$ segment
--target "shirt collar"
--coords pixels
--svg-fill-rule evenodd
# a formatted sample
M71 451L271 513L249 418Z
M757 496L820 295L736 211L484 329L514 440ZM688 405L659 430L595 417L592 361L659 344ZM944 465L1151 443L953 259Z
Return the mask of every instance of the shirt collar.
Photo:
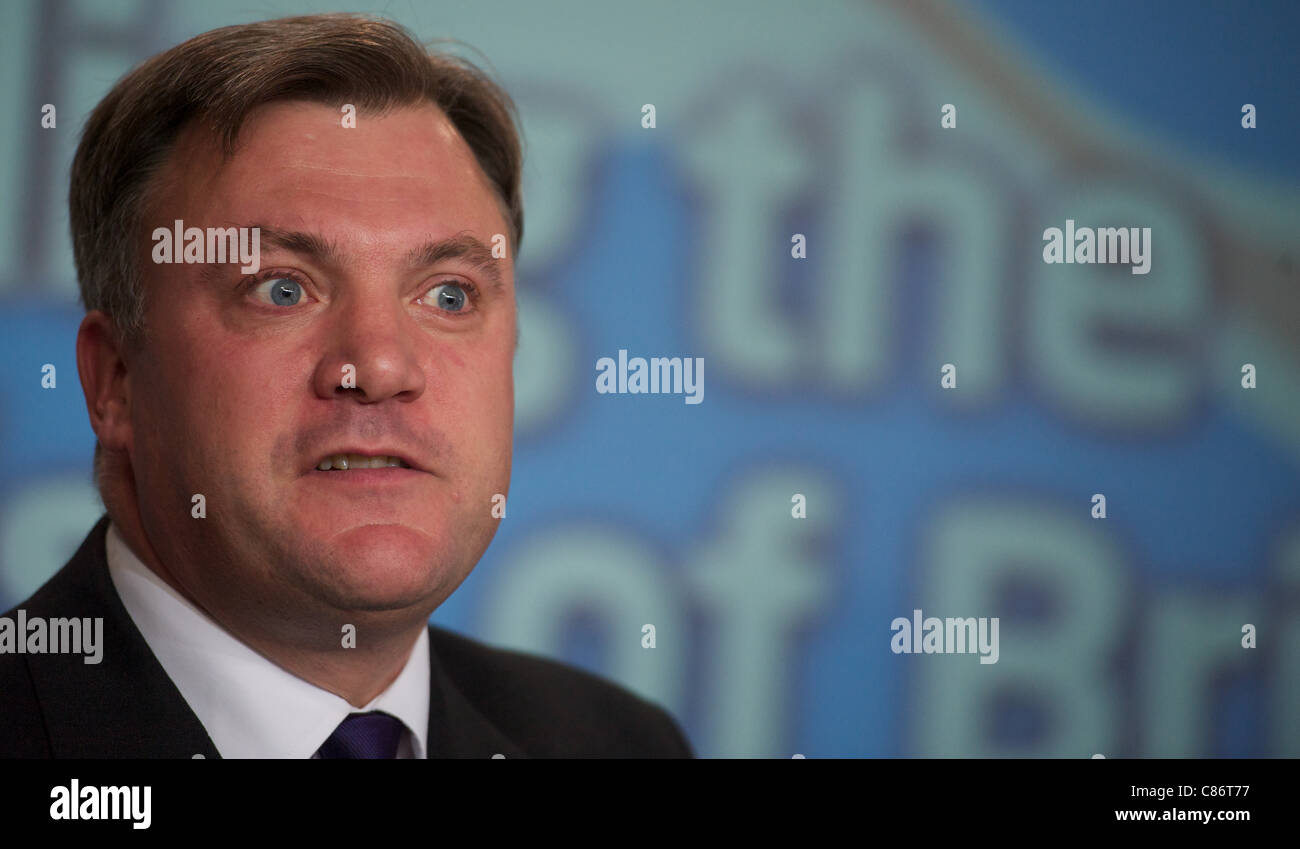
M218 751L226 758L310 758L349 713L381 710L401 720L409 731L399 750L399 757L426 758L430 692L430 651L428 629L422 629L404 668L389 687L363 708L354 708L345 699L293 675L238 640L158 577L129 547L112 522L106 536L106 553L111 579L128 613L166 672L207 731Z

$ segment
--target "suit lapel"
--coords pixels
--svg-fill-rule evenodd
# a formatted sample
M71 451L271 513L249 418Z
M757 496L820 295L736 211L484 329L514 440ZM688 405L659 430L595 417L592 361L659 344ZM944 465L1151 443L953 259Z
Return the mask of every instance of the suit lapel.
M28 602L28 614L49 617L103 617L102 660L97 664L86 664L81 654L27 655L27 665L43 715L53 758L165 758L220 757L206 731L157 660L123 606L109 575L105 552L105 541L109 519L106 514L93 528L69 563Z
M431 688L428 739L428 758L489 758L497 754L504 755L507 759L526 758L526 754L471 704L439 664L431 633L430 659L431 665Z
M27 663L47 730L51 754L58 758L220 758L216 747L131 620L112 583L107 566L105 540L110 517L101 517L69 562L25 606L29 616L104 618L102 661L87 665L80 654L27 655ZM443 669L431 645L431 683L428 740L428 758L488 758L497 753L513 759L527 755L470 703Z

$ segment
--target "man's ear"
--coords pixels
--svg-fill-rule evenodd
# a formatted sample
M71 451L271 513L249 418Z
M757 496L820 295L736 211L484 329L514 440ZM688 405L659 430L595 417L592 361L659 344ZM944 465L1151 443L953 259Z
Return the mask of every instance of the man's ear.
M76 357L80 379L87 406L91 426L106 451L126 451L132 440L130 406L129 378L125 353L119 343L112 319L100 310L88 312L79 327L76 344Z

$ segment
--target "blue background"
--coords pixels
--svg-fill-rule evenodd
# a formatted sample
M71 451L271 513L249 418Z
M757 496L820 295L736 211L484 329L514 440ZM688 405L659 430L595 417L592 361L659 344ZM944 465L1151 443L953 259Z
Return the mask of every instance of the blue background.
M525 235L518 274L522 326L514 471L507 517L482 563L433 620L489 641L569 660L626 683L679 716L699 753L712 756L1300 756L1300 456L1299 147L1297 18L1294 3L978 2L666 4L369 4L425 38L456 37L480 49L519 104L528 150ZM7 121L0 130L0 358L9 376L0 418L0 608L18 604L69 557L101 510L89 481L93 435L76 378L73 344L80 317L66 226L67 168L82 120L117 77L143 58L213 26L324 9L308 3L17 3L0 8ZM1095 206L1118 211L1095 226L1152 226L1155 255L1149 276L1041 264L1042 231L1071 217L1093 224ZM618 353L705 358L705 399L595 393L595 361ZM892 653L890 622L919 608L928 615L1001 618L1000 659ZM1095 302L1146 346L1129 347L1101 334L1092 345L1064 347ZM886 193L889 178L933 206L864 213L880 229L836 230ZM870 287L859 335L836 336L826 322ZM836 356L864 365L860 381L827 368ZM42 103L58 104L58 130L38 128ZM997 288L959 308L952 299L991 282ZM808 236L808 258L790 257L790 234ZM958 366L957 389L939 387L942 364ZM1258 366L1258 388L1241 387L1241 364ZM1241 127L1241 104L1257 106L1258 128ZM868 339L870 357L845 353L848 339ZM957 127L940 127L943 103L957 105ZM1258 628L1258 648L1242 647L1242 625ZM45 363L57 366L57 389L40 385ZM807 519L790 514L794 494L807 496ZM641 126L642 104L656 104L656 127ZM884 250L853 254L869 231ZM656 625L656 647L642 647L642 625ZM777 331L747 326L745 315L763 315ZM1107 496L1107 517L1093 517L1095 493Z

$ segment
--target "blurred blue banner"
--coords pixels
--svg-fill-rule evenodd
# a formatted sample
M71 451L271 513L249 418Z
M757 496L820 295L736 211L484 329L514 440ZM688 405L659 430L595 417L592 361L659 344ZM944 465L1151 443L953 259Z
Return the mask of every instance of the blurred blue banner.
M476 48L519 103L526 144L526 232L517 275L521 319L514 474L507 516L482 563L433 620L491 642L569 660L627 684L679 716L699 753L711 756L1300 756L1300 145L1295 4L941 1L795 4L772 2L359 4L429 39L451 37ZM0 6L0 78L10 120L0 125L0 361L11 376L0 418L0 610L21 602L64 562L103 510L90 481L93 442L73 347L80 316L65 210L68 168L84 117L120 75L147 56L215 26L324 9L298 2L50 2ZM1067 225L1150 228L1151 270L1043 262L1044 232ZM674 394L600 394L597 360L626 356L704 358L705 393L699 405ZM916 617L999 619L997 663L966 653L894 652L894 621ZM41 128L42 105L57 106L57 127Z

